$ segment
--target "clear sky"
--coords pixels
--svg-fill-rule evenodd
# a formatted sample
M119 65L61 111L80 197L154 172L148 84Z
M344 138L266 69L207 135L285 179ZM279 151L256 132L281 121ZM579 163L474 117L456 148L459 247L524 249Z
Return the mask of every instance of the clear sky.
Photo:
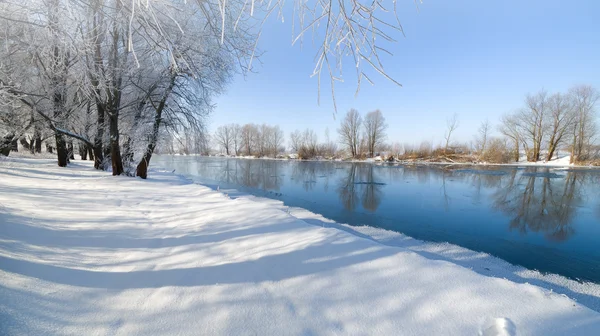
M317 101L317 79L311 77L316 49L310 44L291 46L291 11L285 18L285 24L273 19L266 23L259 45L265 52L255 73L236 77L225 94L216 99L217 107L210 121L210 131L225 123L264 123L281 126L287 137L295 129L313 128L323 141L326 127L333 139L337 139L338 123L348 109L356 108L363 114L379 108L388 122L388 141L417 144L426 139L436 145L441 142L448 118L456 112L461 124L456 133L456 141L470 141L481 122L488 118L495 126L501 114L513 111L521 106L525 94L545 89L551 92L564 91L575 84L591 84L600 90L600 0L496 0L424 0L417 10L414 0L398 0L400 18L406 37L398 36L398 42L388 46L394 57L384 57L384 65L388 74L404 86L399 87L378 75L370 75L376 86L364 82L358 97L354 95L356 84L354 77L349 76L345 82L336 84L337 112L335 116L328 85L323 87L320 106ZM346 68L344 75L350 75L352 69Z

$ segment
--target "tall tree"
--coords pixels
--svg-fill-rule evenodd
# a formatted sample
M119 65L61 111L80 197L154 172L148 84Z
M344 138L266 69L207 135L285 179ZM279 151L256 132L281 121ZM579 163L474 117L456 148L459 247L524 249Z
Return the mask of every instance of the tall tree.
M235 155L239 155L242 150L241 128L239 124L231 124L230 126L230 130L232 134L232 143L235 153Z
M514 162L519 162L521 141L522 141L521 130L519 126L519 119L517 115L511 114L513 115L503 115L501 119L501 123L499 127L499 131L513 142L513 149L512 153Z
M574 118L572 125L571 163L588 159L589 151L592 144L592 140L598 131L596 119L596 114L595 107L600 98L600 93L594 87L587 85L580 85L574 87L569 91L569 95L572 101Z
M543 90L535 94L527 94L525 101L525 108L522 109L519 115L519 125L522 129L523 138L522 139L527 155L529 161L535 162L540 160L541 151L543 142L548 132L547 122L548 106L548 97L547 92Z
M350 109L346 114L345 118L342 121L337 133L339 134L341 143L347 148L350 153L352 157L357 157L359 152L360 140L360 132L362 124L362 118L359 113L356 109Z
M478 134L475 140L475 143L476 149L480 158L484 155L487 148L491 126L489 120L484 120L486 121L482 122L478 130Z
M367 144L367 150L370 157L373 157L378 147L382 145L386 138L386 130L388 126L380 110L376 110L371 112L370 112L365 116L363 124L364 126Z
M218 145L225 151L227 155L230 155L230 149L232 148L234 140L233 131L233 125L224 125L218 127L215 132L214 138Z
M302 138L302 134L300 130L294 130L294 131L290 133L289 145L291 149L293 152L297 153L301 150L300 149L303 144Z
M250 156L255 153L256 148L256 144L258 136L258 129L256 125L252 124L247 124L241 127L241 137L244 150L246 155Z
M566 138L567 132L572 126L574 118L573 110L569 100L565 95L558 93L549 96L548 103L549 116L551 119L548 129L549 133L549 139L548 141L546 161L550 161L558 147Z

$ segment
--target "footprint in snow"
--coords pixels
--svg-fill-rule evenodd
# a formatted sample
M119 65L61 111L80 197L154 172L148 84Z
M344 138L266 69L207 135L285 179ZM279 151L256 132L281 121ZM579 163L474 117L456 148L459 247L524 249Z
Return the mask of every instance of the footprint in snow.
M516 326L510 319L506 318L494 318L490 319L484 324L479 333L480 336L516 336Z

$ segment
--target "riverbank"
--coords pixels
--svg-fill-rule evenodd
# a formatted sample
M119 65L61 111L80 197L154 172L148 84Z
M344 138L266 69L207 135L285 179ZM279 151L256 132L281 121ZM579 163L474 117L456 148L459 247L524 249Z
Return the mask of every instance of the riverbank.
M595 334L600 332L600 314L566 297L533 285L490 277L435 255L421 254L401 246L391 246L300 213L300 209L286 209L279 204L249 197L230 197L172 174L154 172L148 181L116 176L90 169L91 163L79 161L67 168L57 168L53 160L8 159L0 162L0 313L0 334L377 334L482 334L494 330L522 334Z
M528 162L525 157L520 158L520 162L500 163L476 162L467 160L459 161L445 161L440 158L399 160L389 162L380 158L354 159L345 159L337 158L333 159L317 158L298 161L312 161L360 163L385 164L388 165L419 165L442 166L463 166L486 167L530 167L574 169L599 169L598 161L594 164L580 164L570 163L570 156L564 154L557 159L553 159L549 161ZM219 157L241 159L278 160L279 161L297 161L298 159L294 157L278 158L247 156L237 156L215 155L212 157ZM184 155L175 154L175 156L200 156L196 154Z

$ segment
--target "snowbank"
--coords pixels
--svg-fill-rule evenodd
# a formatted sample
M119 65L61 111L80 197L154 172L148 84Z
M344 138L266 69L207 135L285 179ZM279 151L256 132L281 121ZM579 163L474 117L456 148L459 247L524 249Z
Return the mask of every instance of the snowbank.
M462 335L487 334L591 335L600 333L600 314L576 303L568 298L534 286L486 276L451 262L425 257L404 247L390 246L335 228L311 225L278 206L244 197L235 199L167 173L153 174L149 181L113 176L90 169L87 163L60 169L50 160L3 159L0 165L0 334L78 334L143 335L178 334L276 335L289 334L458 334Z

